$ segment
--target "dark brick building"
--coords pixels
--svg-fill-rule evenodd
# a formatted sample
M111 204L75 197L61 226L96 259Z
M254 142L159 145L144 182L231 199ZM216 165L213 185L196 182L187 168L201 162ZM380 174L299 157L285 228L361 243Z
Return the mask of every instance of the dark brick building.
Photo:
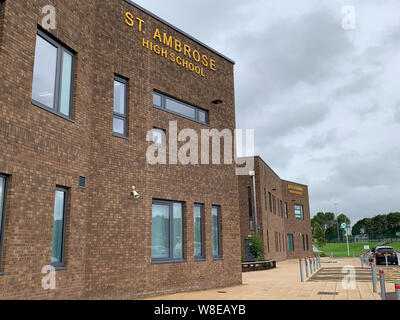
M214 128L219 130L235 128L234 79L232 61L134 4L123 0L7 0L2 3L0 17L0 202L1 223L0 298L55 299L125 299L181 291L241 284L238 184L234 165L151 165L145 158L151 143L162 145L171 137L170 121L176 121L177 130L189 128L198 132L202 129ZM56 269L56 289L42 289L43 267L52 264ZM133 197L132 186L136 188L140 198ZM56 20L52 21L53 8Z
M252 258L248 254L246 248L246 244L256 230L256 220L257 220L258 230L263 241L265 257L267 259L275 259L279 261L291 258L298 258L312 255L312 244L308 186L293 182L283 180L258 156L254 158L255 174L256 203L257 219L255 213L254 206L254 192L252 178L251 176L239 176L239 206L241 221L241 239L242 253L247 259Z

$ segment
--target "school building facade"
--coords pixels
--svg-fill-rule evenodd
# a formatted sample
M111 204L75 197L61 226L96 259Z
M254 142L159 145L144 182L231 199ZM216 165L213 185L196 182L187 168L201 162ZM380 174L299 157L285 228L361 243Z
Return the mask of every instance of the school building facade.
M69 0L1 0L0 32L0 299L127 299L176 292L236 285L241 283L238 183L234 165L215 165L151 164L148 160L149 147L154 146L158 153L174 159L169 142L183 129L189 128L199 133L201 129L235 130L234 79L234 62L221 54L132 2L121 0ZM56 289L45 289L42 282L47 273L41 273L49 264L56 269ZM178 139L176 149L185 142Z

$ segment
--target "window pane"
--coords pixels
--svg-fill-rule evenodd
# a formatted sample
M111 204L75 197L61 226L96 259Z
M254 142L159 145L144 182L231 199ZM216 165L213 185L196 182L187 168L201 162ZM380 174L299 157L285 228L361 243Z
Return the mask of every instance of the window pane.
M199 117L198 121L203 122L201 123L206 123L207 121L206 116L206 112L202 110L199 110Z
M60 109L60 113L70 117L71 88L72 68L72 64L73 58L70 54L63 50L63 61L61 79L61 86Z
M153 105L161 108L162 105L161 100L161 96L155 93L153 93Z
M52 254L51 261L52 263L57 262L62 262L62 250L64 227L64 210L65 192L57 190L55 196L54 219L53 229L52 250Z
M289 234L287 236L287 243L288 251L292 251L294 250L293 241L293 235Z
M178 203L174 203L173 206L173 258L176 259L182 259L183 257L183 232L182 234L183 229L182 208L182 204Z
M169 258L169 206L165 205L153 204L152 209L152 258Z
M301 205L295 205L295 216L297 220L303 220L303 206Z
M121 135L125 135L125 123L126 121L127 120L114 117L113 120L113 132Z
M37 34L36 40L35 59L34 66L33 81L32 98L50 108L54 109L55 82L56 78L57 52L57 48L41 37Z
M166 109L180 114L190 118L195 119L195 113L196 113L194 108L187 106L181 103L171 99L167 98L166 99Z
M118 113L122 115L126 115L125 108L126 86L125 84L118 81L114 80L114 112Z
M213 256L219 256L220 254L219 241L219 217L218 208L214 207L212 207L212 252Z
M197 257L201 257L203 256L202 243L202 207L198 205L197 204L194 208L194 255Z
M3 207L4 202L5 184L5 178L1 177L0 178L0 230L1 232L2 222L3 212L4 208ZM1 238L1 233L0 236L0 243L2 239Z

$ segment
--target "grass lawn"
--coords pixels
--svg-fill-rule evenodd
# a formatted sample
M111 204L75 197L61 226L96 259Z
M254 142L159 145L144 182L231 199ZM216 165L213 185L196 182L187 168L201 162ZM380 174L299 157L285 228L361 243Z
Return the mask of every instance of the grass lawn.
M347 248L347 244L345 243L328 243L321 247L317 248L323 251L328 258L329 256L329 252L332 251L334 257L348 257ZM354 257L358 257L360 251L368 252L366 251L368 250L364 250L364 245L369 245L370 249L374 247L380 243L378 242L368 242L366 243L349 243L350 253L350 257L352 257L353 255L353 250L354 252ZM400 252L400 242L394 242L390 244L387 245L394 247L393 248L398 252Z

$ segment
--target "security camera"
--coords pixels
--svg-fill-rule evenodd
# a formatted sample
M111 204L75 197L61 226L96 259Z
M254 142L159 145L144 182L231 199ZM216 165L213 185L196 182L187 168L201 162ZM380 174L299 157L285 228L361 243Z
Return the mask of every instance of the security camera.
M136 190L135 186L132 186L132 193L135 199L138 199L140 196L138 192Z

